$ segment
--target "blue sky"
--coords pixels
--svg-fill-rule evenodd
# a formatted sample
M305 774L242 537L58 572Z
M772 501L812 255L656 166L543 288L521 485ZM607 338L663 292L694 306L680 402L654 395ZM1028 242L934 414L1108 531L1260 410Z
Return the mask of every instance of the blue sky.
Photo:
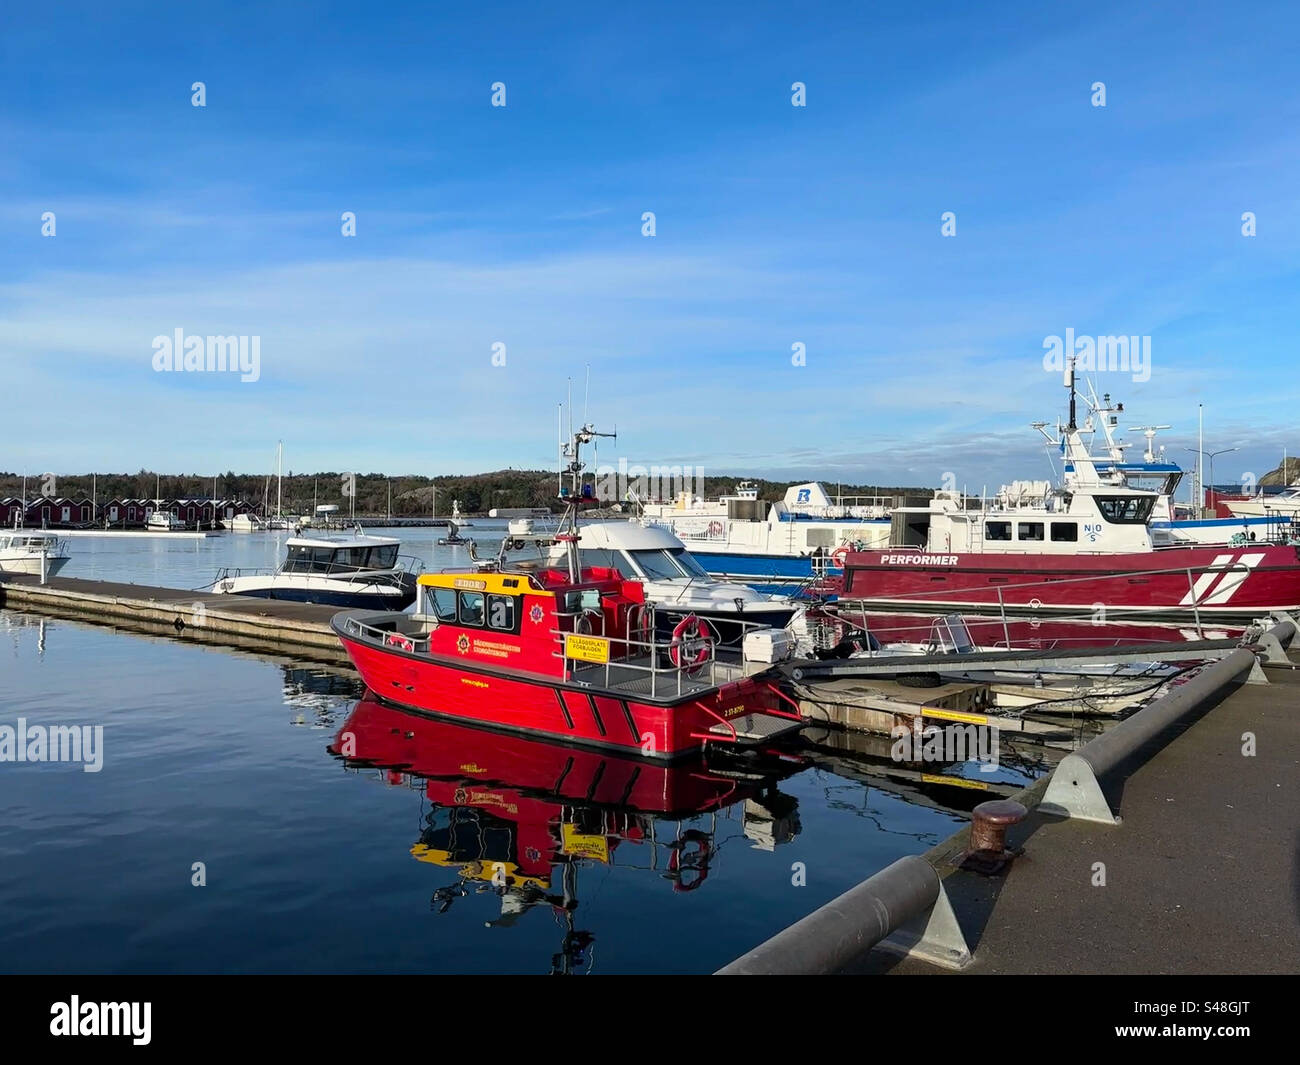
M1064 389L1042 366L1044 337L1062 334L1151 336L1151 379L1102 373L1097 385L1125 400L1133 425L1167 421L1169 454L1189 463L1198 403L1206 404L1206 449L1242 448L1215 463L1219 481L1275 467L1295 425L1300 209L1300 17L1288 5L755 4L381 5L50 5L0 16L0 351L5 389L0 469L266 471L282 438L287 468L439 473L552 463L556 404L591 365L593 418L621 436L600 458L857 482L935 484L949 471L970 488L1050 472L1031 422L1060 415ZM175 331L261 337L261 377L154 372L152 339ZM793 82L806 83L807 107L790 106ZM342 212L356 212L357 236L341 236ZM191 107L192 82L206 83L206 107ZM940 235L943 212L956 212L956 236ZM506 107L491 107L492 83L506 84ZM1256 213L1257 236L1242 236L1242 212ZM56 236L41 236L44 211L56 213ZM793 343L806 345L807 366L791 366ZM1095 81L1106 83L1106 107L1090 103ZM656 214L656 235L642 236L644 211ZM494 343L506 345L506 366L491 365Z

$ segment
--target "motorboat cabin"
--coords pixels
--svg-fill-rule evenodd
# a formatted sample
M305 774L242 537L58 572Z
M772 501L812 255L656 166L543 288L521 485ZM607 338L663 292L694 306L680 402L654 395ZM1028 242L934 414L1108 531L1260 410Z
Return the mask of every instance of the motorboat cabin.
M70 560L66 550L66 541L52 533L18 530L0 532L0 574L9 575L23 574L55 576Z
M218 594L234 594L353 608L403 610L415 600L415 580L424 566L418 559L399 555L400 541L394 538L357 533L349 535L294 536L286 540L286 558L278 571L227 568L219 573L208 591Z

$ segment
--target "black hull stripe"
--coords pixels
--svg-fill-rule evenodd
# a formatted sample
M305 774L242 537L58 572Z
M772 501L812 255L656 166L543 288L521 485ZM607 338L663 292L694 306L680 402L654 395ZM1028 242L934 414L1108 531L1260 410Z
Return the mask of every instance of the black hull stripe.
M555 688L554 692L567 725L570 730L573 730L575 726L562 692Z
M625 698L619 700L627 724L634 741L639 744L641 739L628 703Z
M599 735L603 738L607 737L607 732L595 701L595 697L588 693L587 698Z

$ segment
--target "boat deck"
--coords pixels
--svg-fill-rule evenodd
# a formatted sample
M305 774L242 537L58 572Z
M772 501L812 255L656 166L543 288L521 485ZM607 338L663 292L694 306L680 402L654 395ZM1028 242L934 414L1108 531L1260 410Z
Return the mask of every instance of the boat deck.
M709 691L718 685L732 682L744 674L740 665L723 661L713 662L711 671L707 664L693 677L678 670L661 667L652 669L652 658L648 655L639 655L632 659L606 664L575 664L571 670L571 678L576 683L608 688L644 697L659 698L675 698L679 696L690 696Z

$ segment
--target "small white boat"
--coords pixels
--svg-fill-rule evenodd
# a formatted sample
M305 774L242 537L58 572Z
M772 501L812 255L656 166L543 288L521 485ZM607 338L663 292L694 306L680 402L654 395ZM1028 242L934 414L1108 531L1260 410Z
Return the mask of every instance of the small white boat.
M1235 517L1278 518L1289 521L1300 518L1300 484L1292 484L1279 494L1271 495L1262 495L1246 500L1228 500L1223 503Z
M418 559L399 555L400 541L389 537L367 535L359 532L344 536L291 536L286 542L287 556L279 570L223 568L210 587L203 590L212 594L232 594L343 607L400 611L415 601L416 579L424 566Z
M41 575L43 567L47 576L54 576L69 560L66 550L66 542L48 532L29 532L16 529L0 533L0 574L10 575L21 574Z
M257 515L246 513L236 515L231 519L229 527L232 532L248 533L265 531L266 525Z
M164 510L156 503L146 519L145 528L150 531L183 531L186 527L184 522L169 510Z

